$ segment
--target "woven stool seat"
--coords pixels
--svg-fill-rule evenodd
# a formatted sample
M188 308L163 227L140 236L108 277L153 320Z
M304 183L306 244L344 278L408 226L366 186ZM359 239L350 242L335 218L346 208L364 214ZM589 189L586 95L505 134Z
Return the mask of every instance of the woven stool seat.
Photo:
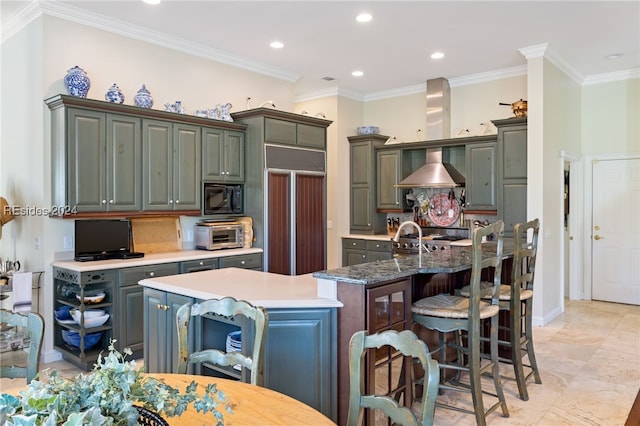
M429 297L419 300L412 305L412 313L420 315L433 316L445 318L453 318L464 319L468 318L469 312L469 297L452 296L447 294L440 294L435 296ZM479 319L486 319L498 314L499 306L480 301Z

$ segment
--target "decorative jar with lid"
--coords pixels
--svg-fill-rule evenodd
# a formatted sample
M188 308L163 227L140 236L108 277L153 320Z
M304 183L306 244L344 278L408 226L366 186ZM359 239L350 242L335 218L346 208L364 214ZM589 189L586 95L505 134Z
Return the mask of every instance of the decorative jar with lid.
M111 87L106 93L105 96L105 100L109 102L116 103L124 103L125 98L124 95L117 85L114 83Z
M134 104L139 107L146 108L151 108L153 105L153 99L150 93L146 87L144 83L141 88L134 97Z
M76 65L72 68L68 70L66 75L64 81L67 91L69 95L79 97L86 98L90 87L90 80L85 71L81 68Z

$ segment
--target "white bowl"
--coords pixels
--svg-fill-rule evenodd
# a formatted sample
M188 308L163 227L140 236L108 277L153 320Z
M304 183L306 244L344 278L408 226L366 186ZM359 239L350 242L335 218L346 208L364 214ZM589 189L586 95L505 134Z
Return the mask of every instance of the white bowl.
M105 315L106 311L102 309L87 309L84 311L84 315L85 319L90 318L100 317ZM71 309L70 314L75 320L76 316L80 319L80 310L76 309Z
M97 327L103 325L109 318L110 314L105 314L101 316L87 317L85 315L84 322L84 327L87 328ZM71 313L76 323L79 324L81 323L81 315L80 311L76 311Z

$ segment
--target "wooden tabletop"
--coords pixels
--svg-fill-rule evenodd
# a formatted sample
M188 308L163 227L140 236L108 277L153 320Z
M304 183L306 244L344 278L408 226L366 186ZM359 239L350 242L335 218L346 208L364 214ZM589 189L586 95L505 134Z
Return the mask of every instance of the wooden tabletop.
M197 375L177 374L149 374L149 376L163 380L167 384L182 390L194 380L199 384L198 389L202 389L210 383L216 383L218 388L225 392L233 410L233 415L224 411L224 426L277 425L287 426L308 425L318 426L327 425L336 425L330 419L318 411L301 402L281 393L265 388L238 381ZM164 418L172 426L188 426L215 425L214 419L210 413L205 414L197 412L192 406L179 417Z

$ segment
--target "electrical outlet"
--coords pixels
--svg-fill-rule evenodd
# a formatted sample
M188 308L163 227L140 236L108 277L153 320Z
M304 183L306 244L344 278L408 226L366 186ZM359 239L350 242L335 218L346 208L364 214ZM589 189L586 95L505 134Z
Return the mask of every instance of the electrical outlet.
M65 236L63 240L63 243L64 249L69 250L73 249L73 238L70 236Z
M40 237L36 236L35 238L34 236L34 247L37 251L40 247Z
M331 221L327 221L327 229L332 229L333 227L333 222Z

